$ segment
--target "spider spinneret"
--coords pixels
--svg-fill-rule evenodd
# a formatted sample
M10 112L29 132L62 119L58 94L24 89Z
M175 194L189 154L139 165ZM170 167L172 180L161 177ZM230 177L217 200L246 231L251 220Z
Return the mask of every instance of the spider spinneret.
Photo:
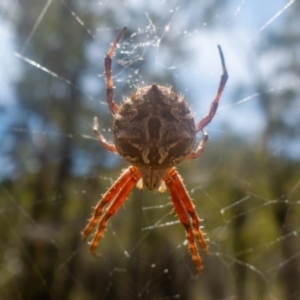
M208 114L195 124L192 112L183 98L175 93L168 87L160 86L155 84L137 89L130 97L126 98L120 107L113 101L113 86L111 72L111 59L115 51L117 44L127 29L123 28L109 50L105 58L105 68L107 92L107 101L114 118L113 127L114 144L108 143L99 130L97 118L94 119L93 131L97 139L106 150L118 154L132 165L122 173L119 178L103 196L96 206L92 217L82 233L83 238L87 237L99 220L98 228L90 245L90 251L94 252L106 226L108 219L117 211L136 183L138 187L146 186L149 190L158 189L163 192L166 185L170 193L175 210L181 222L185 228L190 251L199 275L203 267L196 243L197 240L204 253L208 253L207 246L200 228L200 220L195 210L194 206L182 181L174 166L186 159L194 159L201 155L208 138L204 127L210 123L216 112L220 98L228 78L224 57L220 46L218 46L223 72L217 93L212 103ZM201 130L203 137L196 149L193 150L197 134ZM106 205L108 206L103 214L103 210Z

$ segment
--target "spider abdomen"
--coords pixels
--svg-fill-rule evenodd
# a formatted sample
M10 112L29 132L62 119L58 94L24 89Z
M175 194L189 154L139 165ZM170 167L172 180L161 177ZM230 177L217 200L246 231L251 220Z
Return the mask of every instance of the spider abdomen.
M171 88L155 85L144 87L139 89L128 98L125 99L115 117L113 129L115 145L120 155L131 164L136 166L140 169L155 170L166 170L184 160L191 151L194 145L196 133L194 118L187 104L182 97L172 92Z

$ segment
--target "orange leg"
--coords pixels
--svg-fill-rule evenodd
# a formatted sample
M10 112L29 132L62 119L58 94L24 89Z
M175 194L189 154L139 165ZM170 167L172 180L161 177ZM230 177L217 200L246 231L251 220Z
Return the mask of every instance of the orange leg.
M121 175L111 188L106 192L95 208L93 217L90 220L88 224L82 232L82 237L85 239L90 233L94 227L102 213L104 206L114 199L117 195L119 196L123 190L126 185L133 177L140 176L135 167L131 167L126 170Z
M112 57L115 51L117 44L126 31L126 27L124 27L120 32L108 52L105 58L105 63L106 82L107 90L106 88L107 101L110 109L113 114L116 114L118 110L118 105L114 102L113 97L113 84L111 72L111 67Z
M228 79L228 75L223 54L223 53L220 46L218 44L218 48L221 60L222 68L223 72L217 93L211 105L209 113L198 122L196 126L196 130L197 132L201 130L207 125L210 123L216 112L218 107L219 101Z
M174 168L169 171L169 175L172 179L174 187L177 191L180 196L180 197L183 202L185 208L191 217L192 218L193 230L196 236L201 247L205 253L208 253L208 251L206 243L203 237L203 233L200 229L200 221L193 204L183 183L176 170Z
M171 168L167 174L164 178L164 180L169 189L171 196L172 201L175 209L181 222L185 228L187 237L189 244L189 250L190 248L192 258L197 268L198 273L200 274L203 267L201 259L195 242L193 230L190 223L189 218L188 218L186 209L182 200L180 192L177 187L173 180L174 172L176 173L175 169Z
M116 212L122 204L134 186L141 176L135 167L131 167L121 176L120 180L124 179L124 183L122 188L121 186L118 190L115 184L111 189L114 188L115 191L113 192L116 196L114 200L113 200L100 220L98 228L96 232L90 245L90 250L93 254L106 226L106 224L109 218L116 213ZM100 204L99 207L100 213L102 208Z

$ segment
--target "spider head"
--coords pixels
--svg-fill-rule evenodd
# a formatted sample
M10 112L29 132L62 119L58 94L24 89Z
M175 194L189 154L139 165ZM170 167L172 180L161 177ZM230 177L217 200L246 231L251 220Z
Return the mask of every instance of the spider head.
M152 169L148 169L140 168L139 170L142 176L143 185L150 190L152 190L159 189L161 185L162 179L166 173L168 171L165 169L160 169L156 170Z

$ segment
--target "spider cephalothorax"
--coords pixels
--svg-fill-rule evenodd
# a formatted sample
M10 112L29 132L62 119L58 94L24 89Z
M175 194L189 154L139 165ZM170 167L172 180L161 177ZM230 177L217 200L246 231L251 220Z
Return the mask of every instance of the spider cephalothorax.
M119 110L115 115L113 129L115 145L119 154L131 164L138 168L142 176L143 184L149 189L157 189L160 185L160 183L167 170L185 159L187 155L191 152L195 142L196 130L193 116L184 99L173 92L168 88L161 86L153 85L139 89L123 102Z
M114 138L114 144L108 143L99 131L97 118L94 119L94 125L93 129L97 139L105 149L123 157L131 166L121 174L119 178L103 196L96 206L93 216L81 235L86 238L99 220L99 224L90 246L90 250L94 252L106 226L107 221L119 208L137 182L139 187L144 186L151 190L156 188L163 192L167 186L175 209L181 222L185 228L191 254L193 260L196 265L199 274L202 269L202 262L196 244L196 239L203 251L207 254L207 247L200 226L200 221L193 204L183 183L174 166L184 160L197 158L203 151L208 136L204 128L212 119L216 112L220 98L228 78L224 58L220 46L218 46L223 70L219 87L208 114L195 124L192 112L183 98L172 92L171 88L154 84L146 87L139 88L119 106L113 101L113 88L111 72L111 58L119 41L127 28L123 28L108 52L105 59L105 65L107 92L107 101L114 118L113 130ZM202 131L203 137L198 146L193 150L197 132ZM106 210L102 215L105 205L109 205Z

